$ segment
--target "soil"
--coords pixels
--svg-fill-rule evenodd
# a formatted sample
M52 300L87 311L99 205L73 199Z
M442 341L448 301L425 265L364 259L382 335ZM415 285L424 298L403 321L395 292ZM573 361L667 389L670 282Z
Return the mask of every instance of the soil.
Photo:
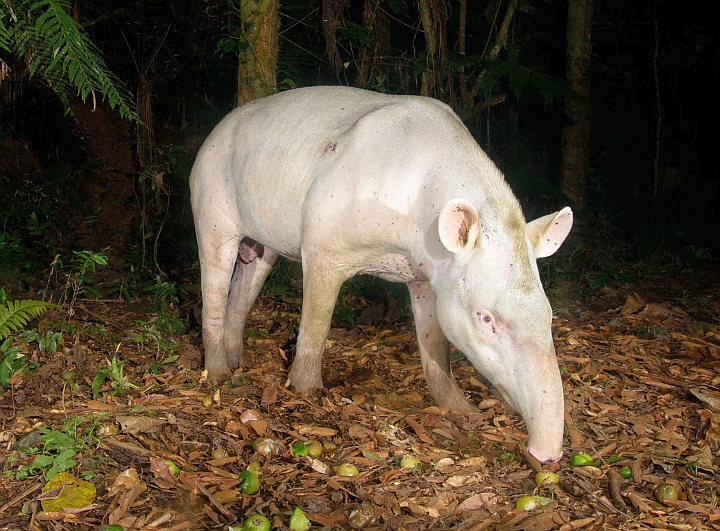
M397 308L373 307L359 299L349 300L359 323L334 322L324 357L324 390L316 396L299 396L284 387L299 321L300 298L260 296L247 326L248 363L229 386L213 387L201 374L201 343L197 323L199 296L159 313L149 311L149 301L86 298L48 313L26 327L63 333L56 353L40 353L37 342L15 339L34 370L14 375L2 391L0 437L0 530L92 530L119 523L126 530L228 529L256 513L266 515L274 529L288 529L289 514L299 506L316 530L483 530L720 529L720 407L720 284L709 270L667 271L654 281L604 288L590 299L565 296L555 302L554 336L565 388L567 433L563 460L547 467L558 474L559 483L536 485L534 478L541 466L524 453L525 425L461 355L454 356L453 371L460 386L480 409L476 414L460 414L438 408L427 395L410 317L398 316ZM75 509L42 510L48 500L64 495L56 490L43 492L51 463L93 483L96 492ZM292 457L291 446L296 442L325 441L328 452L316 457ZM245 492L239 476L253 462L259 463L260 489L254 493ZM678 500L656 501L653 491L662 483L675 486ZM579 450L591 455L595 466L570 467L570 456ZM533 510L516 509L516 501L523 495L538 495L541 503ZM69 436L67 456L51 444L59 431ZM186 335L168 328L166 316L176 316L189 331ZM336 466L354 464L360 474L352 478L336 474ZM407 455L416 456L422 465L416 469L400 468L400 459ZM111 359L123 360L122 378L110 379ZM170 460L180 469L175 476L164 461ZM43 467L35 461L45 454L50 462ZM618 475L623 466L630 470L628 480ZM253 443L267 438L273 441L253 448Z

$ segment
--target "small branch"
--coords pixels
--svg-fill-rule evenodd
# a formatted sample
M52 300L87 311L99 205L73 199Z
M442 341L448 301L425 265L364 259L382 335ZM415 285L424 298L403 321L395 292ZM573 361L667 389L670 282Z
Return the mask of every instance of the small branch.
M623 511L627 511L627 506L621 496L621 487L623 479L615 468L610 467L608 471L609 487L610 494L614 505L619 509Z

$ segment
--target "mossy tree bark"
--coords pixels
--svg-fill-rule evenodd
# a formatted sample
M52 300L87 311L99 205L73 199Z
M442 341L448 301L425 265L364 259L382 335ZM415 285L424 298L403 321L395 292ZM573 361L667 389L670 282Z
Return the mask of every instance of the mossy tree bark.
M421 77L421 94L425 96L431 96L448 102L453 96L452 85L452 76L450 75L447 42L447 8L444 0L419 0L418 5L425 38L425 49L427 61L427 66Z
M272 94L277 91L276 84L278 48L279 12L279 0L242 0L242 23L244 30L244 37L249 46L239 54L237 82L237 102L238 106L253 100Z
M587 179L590 167L589 160L589 148L591 129L590 83L589 68L592 46L591 29L593 10L593 0L569 0L567 29L566 80L574 94L565 98L564 107L565 124L562 131L561 146L562 151L561 170L561 188L577 210L582 211L587 206Z

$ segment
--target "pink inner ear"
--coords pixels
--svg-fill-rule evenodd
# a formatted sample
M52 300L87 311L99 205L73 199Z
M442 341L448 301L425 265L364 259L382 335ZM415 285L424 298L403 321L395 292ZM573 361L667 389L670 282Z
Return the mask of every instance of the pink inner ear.
M478 215L474 205L463 199L453 199L446 204L440 214L438 222L438 227L440 239L444 246L451 252L456 253L469 244L470 230L478 221Z
M542 230L543 220L545 220L544 233L535 235L535 250L536 259L553 255L563 242L572 228L573 220L573 213L569 207L565 207L559 212L540 218L540 223L533 226L533 231L537 231ZM529 234L531 238L534 236Z

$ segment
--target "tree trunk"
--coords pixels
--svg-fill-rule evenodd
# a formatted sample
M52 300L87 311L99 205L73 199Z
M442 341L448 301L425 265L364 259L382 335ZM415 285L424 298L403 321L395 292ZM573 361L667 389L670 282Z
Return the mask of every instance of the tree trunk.
M427 66L422 75L421 84L421 94L425 96L431 96L448 102L452 96L452 90L451 77L449 71L449 62L446 35L447 8L444 0L419 0L418 4L424 32L427 62Z
M323 28L326 45L326 51L336 78L340 81L343 64L338 48L335 30L342 19L344 10L349 2L349 0L322 0L322 12Z
M380 7L380 0L365 0L362 16L362 24L371 31L370 36L360 52L357 69L358 71L356 85L360 87L371 88L390 82L387 78L387 71L378 72L382 67L383 58L390 48L390 19L386 10Z
M238 92L237 101L238 106L253 100L275 93L276 89L277 58L278 54L279 6L279 0L242 0L241 6L242 16L241 25L244 29L244 37L249 46L239 54L237 85Z
M466 28L467 0L459 0L458 42L457 49L462 61L466 53ZM460 92L461 108L467 108L471 103L468 97L467 81L467 77L464 72L464 67L460 73L459 79L460 87Z
M593 0L569 0L567 30L566 81L575 94L565 98L564 107L565 124L563 128L561 140L562 157L561 164L561 188L577 210L582 211L587 205L587 177L589 173L589 145L591 129L590 84L589 68L592 44L591 29L593 10Z

